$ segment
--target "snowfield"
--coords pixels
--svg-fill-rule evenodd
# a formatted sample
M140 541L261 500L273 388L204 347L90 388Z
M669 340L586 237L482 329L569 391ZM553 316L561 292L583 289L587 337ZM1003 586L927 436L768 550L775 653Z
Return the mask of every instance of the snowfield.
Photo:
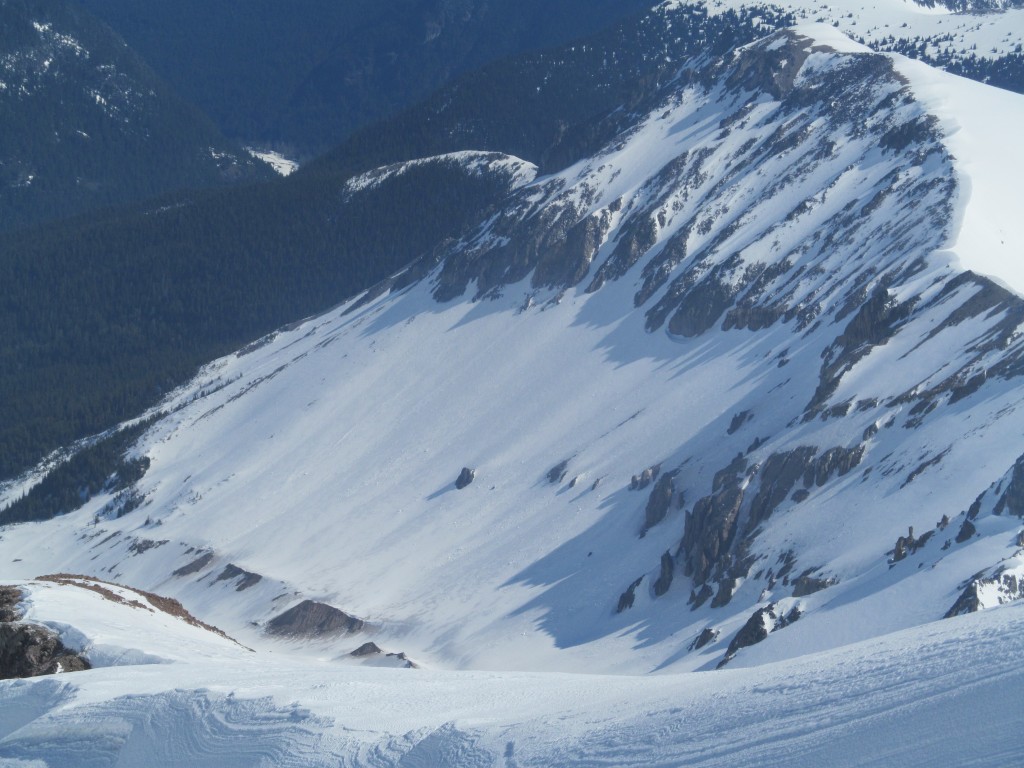
M1024 673L1018 661L1024 650L1024 607L1014 606L925 626L797 660L742 670L635 677L552 674L380 670L251 654L179 662L173 666L112 667L61 677L0 683L0 764L7 766L174 766L562 766L835 766L904 765L1009 766L1024 761L1020 696Z

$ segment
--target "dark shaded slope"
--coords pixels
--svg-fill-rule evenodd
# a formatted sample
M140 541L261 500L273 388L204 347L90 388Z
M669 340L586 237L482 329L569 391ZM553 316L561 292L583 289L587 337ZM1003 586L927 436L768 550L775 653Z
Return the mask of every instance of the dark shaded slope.
M122 204L184 188L209 187L246 180L271 178L270 169L224 138L213 123L174 94L110 29L83 11L60 0L6 0L0 3L0 140L0 229L11 229L116 204Z
M294 0L284 3L262 0L221 0L215 3L187 0L169 3L150 0L81 0L82 4L112 25L184 94L209 113L229 135L255 141L283 144L306 155L326 149L359 127L420 100L454 76L505 56L562 43L591 33L651 6L646 0L394 0Z

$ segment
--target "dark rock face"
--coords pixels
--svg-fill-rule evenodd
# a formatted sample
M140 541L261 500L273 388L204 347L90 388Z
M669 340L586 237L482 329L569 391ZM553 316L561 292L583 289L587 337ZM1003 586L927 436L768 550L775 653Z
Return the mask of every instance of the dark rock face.
M807 408L810 414L815 414L835 391L843 375L875 347L884 344L894 335L900 324L908 318L914 306L913 300L901 304L891 297L887 289L879 286L859 308L842 333L826 352L819 376L819 384Z
M469 486L474 481L476 472L475 470L464 466L455 482L456 489L461 490Z
M564 459L548 471L546 475L548 482L552 484L559 484L566 476L569 463L569 459Z
M713 493L698 500L686 517L684 532L677 555L681 560L685 574L691 576L698 585L714 578L721 582L712 605L718 607L728 603L732 595L731 583L748 575L752 560L748 554L750 545L763 523L769 519L781 505L788 502L797 503L807 498L809 488L826 485L833 477L847 474L862 461L864 450L860 445L851 448L835 447L818 454L817 447L807 446L771 455L760 464L749 467L744 456L738 456L724 469L716 473L713 483ZM799 483L805 487L793 490Z
M750 530L769 518L776 509L786 500L797 481L806 476L807 472L813 468L813 459L817 449L811 447L800 447L791 451L769 456L760 470L761 481L759 490L751 501L748 526Z
M129 551L134 555L141 555L150 550L158 548L169 543L169 540L163 540L157 541L146 539L135 539L129 547Z
M1024 455L1017 459L1012 470L1010 482L1006 490L997 502L994 511L995 515L1006 513L1024 519Z
M719 664L718 669L726 665L736 654L741 649L761 642L767 638L769 634L790 625L800 618L801 613L798 607L794 607L787 613L783 615L777 604L773 603L754 612L745 624L737 633L729 645L725 656Z
M1000 605L1019 600L1024 598L1024 581L1013 574L1002 572L990 578L975 578L970 581L949 611L945 614L944 619L979 611L984 607L981 597L982 589L987 592L990 600Z
M727 434L731 435L738 431L743 425L747 421L753 416L752 412L748 410L745 410L734 415L731 420L730 425L727 430Z
M18 606L23 598L22 591L14 587L0 586L0 622L14 622L20 620L21 616Z
M211 563L214 558L213 552L208 552L201 555L190 563L174 571L172 575L180 577L194 574L205 569Z
M711 587L707 584L703 584L699 591L695 590L691 590L689 601L693 611L700 607L712 597L714 593Z
M274 635L293 637L313 638L326 635L357 632L364 627L364 622L329 605L309 600L305 600L271 620L267 626L267 633Z
M367 642L349 654L355 657L364 657L383 654L383 650L373 642Z
M647 487L659 476L661 468L660 465L655 465L645 469L638 475L632 475L629 490L642 490Z
M642 583L643 577L641 576L634 581L620 596L616 610L617 614L633 607L635 600L635 592L638 587Z
M737 579L733 578L724 578L719 583L719 588L711 603L711 608L718 608L726 606L730 603L739 583Z
M970 520L965 519L955 539L956 543L964 543L976 534L976 527Z
M719 636L720 632L717 630L707 626L688 647L690 651L698 650L706 646L710 643L715 641Z
M257 584L262 580L262 575L246 571L232 564L228 564L220 574L215 581L239 579L236 587L236 591L243 591Z
M653 587L655 596L659 597L667 593L673 580L675 564L674 560L669 552L665 552L662 556L659 576Z
M799 577L793 581L793 597L801 597L809 595L825 589L837 583L836 579L823 579L805 575Z
M645 518L642 531L642 535L664 519L671 505L675 492L675 472L662 475L657 482L649 497L645 510Z
M83 671L91 668L89 662L84 658L67 649L56 634L44 627L32 624L4 623L0 626L0 679L24 678L63 672Z
M679 550L683 557L684 573L692 577L695 583L704 582L710 577L721 556L726 554L734 539L740 510L745 494L742 484L742 473L746 470L747 462L742 456L737 456L729 466L716 473L713 482L713 494L697 500L692 511L686 514L684 533Z

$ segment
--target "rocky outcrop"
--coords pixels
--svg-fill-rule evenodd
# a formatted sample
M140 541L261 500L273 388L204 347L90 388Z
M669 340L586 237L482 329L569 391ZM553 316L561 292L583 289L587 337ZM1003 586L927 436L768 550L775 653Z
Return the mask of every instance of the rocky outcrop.
M645 469L638 475L632 475L629 488L631 490L642 490L649 486L660 474L661 468L660 464Z
M455 482L456 489L461 490L469 486L474 481L476 474L475 470L464 466Z
M91 668L88 660L65 647L57 635L46 627L32 624L10 623L1 623L0 628L0 679L22 678L67 672L83 671Z
M233 564L228 564L215 580L215 582L237 579L236 590L240 592L254 586L262 580L262 575L246 571Z
M997 515L1005 513L1024 519L1024 455L1017 459L1011 472L1009 485L997 501L993 511Z
M955 539L956 543L961 544L967 541L975 535L977 531L976 526L972 523L970 519L965 519Z
M733 638L722 661L718 664L718 668L725 666L743 648L752 646L765 640L771 633L782 629L798 620L801 616L801 612L798 606L793 606L789 611L784 613L777 603L772 603L753 613L745 624Z
M645 517L641 536L664 519L671 506L675 493L675 479L677 472L664 473L657 482L648 499L645 509Z
M746 456L737 455L728 467L715 474L712 494L698 500L686 516L683 536L677 552L686 575L691 576L696 584L718 579L719 588L712 605L718 607L728 604L737 580L747 578L753 559L748 552L762 525L785 503L800 503L809 497L809 489L827 484L833 477L846 475L862 461L864 446L858 445L851 448L834 447L819 453L814 446L804 446L768 456L762 463L749 466Z
M357 632L365 626L363 621L329 605L309 600L305 600L271 620L267 625L266 630L268 634L282 636L308 639L337 634Z
M861 305L842 333L825 352L819 376L819 383L807 408L808 416L813 417L835 391L843 375L874 348L887 342L895 333L900 324L908 318L914 306L914 299L899 303L884 286L878 286Z
M549 470L546 475L548 482L552 484L559 484L566 476L569 463L569 459L564 459Z
M684 573L692 577L695 583L706 582L722 556L727 553L735 537L739 515L745 492L742 482L743 474L747 468L747 461L741 456L737 456L729 466L717 472L714 478L712 494L699 499L692 510L686 514L684 532L679 551L683 558Z
M759 489L751 501L747 528L751 531L770 517L775 510L785 501L798 481L805 477L814 467L813 459L816 453L815 447L800 447L790 451L771 455L765 461L760 470L761 481Z
M976 612L988 608L1024 599L1024 580L1019 573L1003 571L989 578L980 577L970 580L959 597L943 618L949 618Z
M378 655L383 653L383 650L373 642L367 642L362 645L350 653L350 655L357 658Z
M793 597L803 597L821 591L838 583L837 579L833 578L823 578L813 577L809 575L803 575L793 580Z
M654 596L659 597L667 593L672 583L674 575L675 563L670 553L666 551L662 556L661 560L659 577L655 582L653 586Z
M191 575L199 572L206 568L214 559L214 552L207 552L202 554L197 558L186 565L175 570L172 575L179 577Z
M633 607L635 600L635 592L638 587L642 583L643 577L641 576L631 583L629 587L620 595L615 613L620 613Z
M18 605L22 599L21 590L11 587L0 587L0 679L24 678L52 674L88 670L91 666L86 658L66 648L56 633L44 626L22 622Z
M398 668L417 669L418 665L414 662L403 652L387 652L372 642L367 642L349 654L350 657L363 660L379 660L374 666L383 665Z
M715 641L719 637L720 631L709 627L705 627L702 631L687 648L691 651L699 650L702 648Z
M14 587L4 586L0 586L0 622L14 622L20 620L21 616L21 612L19 608L19 604L23 598L21 590Z

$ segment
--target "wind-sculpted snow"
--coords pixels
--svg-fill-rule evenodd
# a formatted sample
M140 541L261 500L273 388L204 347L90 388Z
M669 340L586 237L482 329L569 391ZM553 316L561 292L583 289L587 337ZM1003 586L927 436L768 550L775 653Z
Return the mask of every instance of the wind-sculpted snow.
M5 765L92 766L339 766L385 768L420 766L730 766L786 765L792 768L877 765L928 766L939 764L991 767L1019 764L1024 757L1019 693L1024 677L1018 658L1024 650L1024 616L1017 606L922 627L830 652L756 669L643 677L509 673L402 672L288 662L252 667L194 664L159 668L99 670L75 676L72 684L43 680L0 683L1 713L18 721L0 735L0 759Z
M119 765L188 766L218 768L265 766L334 766L338 763L320 748L326 722L298 706L278 707L269 699L243 699L197 691L169 691L155 694L118 696L105 702L68 709L56 707L7 735L0 744L0 756L6 765L30 764L41 757L49 768L96 768ZM36 687L24 686L5 698L4 710L38 707ZM42 696L47 694L46 684L39 684Z

